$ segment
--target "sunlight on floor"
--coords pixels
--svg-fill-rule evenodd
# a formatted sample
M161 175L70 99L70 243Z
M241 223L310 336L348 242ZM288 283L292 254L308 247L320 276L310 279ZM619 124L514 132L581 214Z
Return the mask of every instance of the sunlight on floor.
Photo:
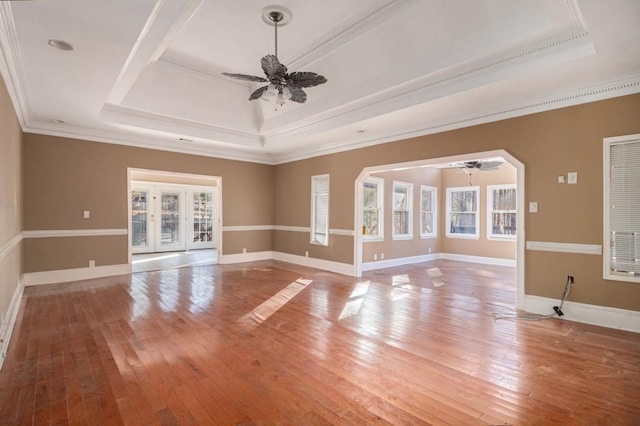
M287 303L307 286L313 282L310 280L299 278L258 306L246 314L238 320L238 327L245 332L250 332L270 317Z
M356 315L360 310L364 301L364 297L367 293L370 285L370 281L363 281L357 283L352 292L350 296L350 300L346 303L338 319L339 321L352 316Z

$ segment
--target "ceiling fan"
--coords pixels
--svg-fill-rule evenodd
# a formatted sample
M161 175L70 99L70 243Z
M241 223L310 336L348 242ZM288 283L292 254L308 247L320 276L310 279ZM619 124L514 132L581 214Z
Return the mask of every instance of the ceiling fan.
M257 89L250 94L249 100L261 99L269 101L275 94L276 98L276 111L279 104L281 107L288 100L299 103L306 103L307 95L303 88L311 87L326 83L327 79L322 75L312 72L296 72L288 73L287 67L278 61L278 45L277 32L279 24L284 25L291 20L291 13L286 9L271 6L265 9L262 14L264 22L275 27L275 55L265 55L261 60L261 66L266 77L234 73L222 73L223 75L241 80L252 82L263 82L268 84Z
M465 173L470 175L478 171L487 171L498 170L503 163L503 160L479 160L477 161L470 161L457 163L453 163L452 166L460 168Z
M482 160L472 161L453 163L449 166L459 168L461 171L469 176L469 185L472 185L472 175L479 171L489 171L498 170L504 161L500 159L490 159L486 160Z

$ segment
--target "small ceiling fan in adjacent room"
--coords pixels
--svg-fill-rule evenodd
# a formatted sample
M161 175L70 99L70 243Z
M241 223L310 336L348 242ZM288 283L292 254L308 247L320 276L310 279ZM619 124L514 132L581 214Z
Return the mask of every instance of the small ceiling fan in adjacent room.
M500 159L492 159L488 160L482 160L462 162L453 163L449 166L461 169L461 171L469 176L469 184L472 185L472 175L479 171L491 171L498 170L504 161Z
M222 73L223 75L245 81L270 83L257 89L251 93L249 100L261 99L268 101L275 96L276 102L276 110L288 100L299 103L305 103L307 99L307 93L302 89L326 83L327 79L323 76L314 72L304 72L300 71L289 73L287 67L278 60L278 42L277 33L279 25L285 25L291 21L292 13L285 8L276 6L269 6L263 10L262 17L264 22L274 26L275 36L275 55L265 55L261 60L261 66L266 77L234 73Z

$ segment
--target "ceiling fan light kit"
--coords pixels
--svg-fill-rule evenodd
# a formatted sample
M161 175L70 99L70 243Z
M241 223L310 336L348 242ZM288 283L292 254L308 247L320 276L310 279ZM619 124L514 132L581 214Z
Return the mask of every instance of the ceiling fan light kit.
M261 13L262 20L267 24L274 27L275 45L274 54L264 56L261 60L261 66L266 77L232 73L222 73L226 76L249 82L263 82L268 84L253 91L249 97L249 100L261 99L265 101L271 101L275 96L275 109L284 105L287 100L299 103L306 103L307 95L303 88L311 87L326 83L327 79L322 75L312 72L296 72L288 73L287 67L278 60L278 27L288 24L292 18L292 14L288 9L278 6L267 6Z

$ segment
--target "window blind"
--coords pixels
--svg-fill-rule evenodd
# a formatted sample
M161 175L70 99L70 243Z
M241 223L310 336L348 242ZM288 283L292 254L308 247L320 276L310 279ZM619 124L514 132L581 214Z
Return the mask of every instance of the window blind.
M629 142L610 145L610 160L609 215L610 221L609 226L610 242L610 269L614 272L629 273L640 277L640 139Z

